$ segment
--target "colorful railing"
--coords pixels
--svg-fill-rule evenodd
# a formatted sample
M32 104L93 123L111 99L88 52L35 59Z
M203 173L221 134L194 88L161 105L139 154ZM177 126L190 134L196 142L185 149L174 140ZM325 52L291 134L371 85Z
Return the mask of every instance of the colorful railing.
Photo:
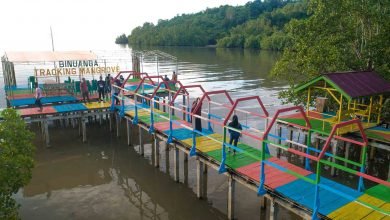
M169 128L168 143L172 143L172 124L176 122L172 118L175 111L183 113L183 120L187 114L187 119L189 122L190 117L200 119L207 122L209 128L211 128L211 124L219 126L223 129L223 140L218 140L210 136L203 132L195 130L194 126L190 127L184 124L179 125L193 132L192 139L192 146L190 152L190 156L196 155L196 134L202 135L223 145L221 150L222 158L219 170L220 173L226 172L225 159L226 161L226 148L232 148L261 162L258 194L263 196L266 192L265 185L265 181L267 177L265 173L265 165L270 166L310 183L315 186L315 195L313 203L313 211L312 218L317 219L321 199L319 195L320 188L331 191L345 198L389 216L387 211L366 202L356 200L343 192L339 191L321 183L321 166L326 165L339 169L359 177L358 184L358 191L364 191L363 178L385 186L390 188L390 182L365 174L367 147L368 142L361 123L358 119L344 122L334 125L330 134L312 129L309 120L301 106L290 107L277 110L273 117L269 117L269 114L259 96L240 98L234 101L226 90L222 90L218 91L206 92L201 85L196 85L184 86L179 82L165 81L160 77L146 75L142 78L136 90L131 91L119 86L121 90L120 97L122 101L121 114L119 115L124 116L124 110L125 100L127 99L134 105L135 113L133 120L134 125L138 123L138 100L146 100L150 102L149 108L144 108L150 112L150 119L149 132L155 132L153 118L156 116L169 120ZM310 170L310 161L317 163L314 172L315 176L314 180L281 166L266 160L266 154L269 153L268 147L272 147L281 149L295 155L305 158L305 169ZM279 118L280 114L293 111L297 112L305 119L305 126L297 124L287 123L289 125L299 129L307 134L306 144L299 143L279 135L271 134L271 130L276 123L286 123ZM244 150L228 144L226 137L228 129L234 130L240 133L256 140L261 141L260 151L260 155L255 155ZM361 146L362 150L362 154L359 163L327 152L333 140L340 140ZM247 126L244 130L239 130L226 126L233 113L238 111L255 116L265 120L265 126L264 130ZM201 102L208 102L207 108L208 112L201 112L208 115L206 117L194 114L190 110L190 95L187 90L191 88L197 88L201 90L203 94L201 98ZM337 135L337 130L351 125L357 125L363 139L361 142ZM262 109L263 115L237 108L239 103L251 100L256 100ZM313 133L328 136L324 145L321 149L314 148L311 143ZM211 112L210 104L215 104L229 109L229 113L224 117ZM228 99L230 104L222 104L211 100L211 95L222 94ZM149 94L144 94L139 92L146 80L154 86L154 91ZM168 117L162 115L156 112L155 107L156 104L164 106L168 109ZM359 171L346 167L335 162L327 161L324 157L330 158L334 161L339 161L359 167ZM157 95L159 90L162 89L162 85L166 85L164 89L167 94L168 102ZM272 140L273 139L304 148L304 152L295 149ZM169 83L179 84L179 89L175 91L170 89ZM179 95L183 95L183 104L174 103ZM263 135L259 136L251 134L248 129ZM154 83L154 79L162 80L160 83ZM132 100L123 94L131 94ZM112 104L114 110L114 100Z

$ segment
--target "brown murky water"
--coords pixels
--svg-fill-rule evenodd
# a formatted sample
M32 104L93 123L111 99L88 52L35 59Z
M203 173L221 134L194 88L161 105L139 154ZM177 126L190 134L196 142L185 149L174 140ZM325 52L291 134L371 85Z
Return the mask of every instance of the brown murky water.
M139 155L138 131L134 128L132 146L127 146L124 126L122 136L119 140L114 133L110 133L106 122L101 126L97 123L90 123L88 127L88 142L83 144L77 128L50 126L51 148L46 148L38 131L36 142L37 150L35 158L36 162L31 183L14 195L21 205L20 214L23 219L187 219L226 219L228 182L224 175L219 175L216 170L209 169L207 177L207 199L199 200L195 196L196 167L195 158L189 158L188 164L183 161L184 156L180 154L180 184L173 181L173 151L166 151L165 144L161 142L160 153L160 168L155 168L152 161L152 137L144 131L145 156ZM179 78L185 84L201 83L207 90L228 89L234 98L250 95L259 95L271 111L281 105L276 94L286 83L270 80L267 76L278 54L261 51L252 51L200 48L162 48L162 50L180 58L178 63L160 61L159 74L170 74L177 64L179 71ZM236 199L235 216L239 219L256 219L265 218L264 214L260 217L260 201L254 192L236 183ZM278 209L278 219L293 219L298 218L291 213ZM144 63L144 71L152 73L158 71L152 63ZM257 122L250 118L245 120L257 126ZM37 131L36 125L32 125L32 129ZM188 173L183 168L188 165Z
M90 123L88 127L88 142L83 144L78 134L78 129L69 127L50 127L52 148L45 148L38 132L35 143L38 147L36 155L36 164L31 182L16 195L17 200L22 205L20 211L22 219L211 219L225 219L227 206L227 178L223 175L219 175L216 170L208 169L207 180L207 199L198 200L195 195L196 179L196 162L194 158L189 158L188 162L184 162L184 155L180 153L180 182L176 183L173 179L173 151L166 148L164 143L160 142L160 167L155 169L152 159L152 136L142 130L145 149L145 156L139 155L138 131L137 127L133 127L131 146L127 146L124 128L120 138L117 138L115 132L109 132L108 124ZM260 201L254 192L236 183L236 218L241 219L260 219ZM280 217L293 217L290 213L280 211ZM188 172L183 168L188 166Z

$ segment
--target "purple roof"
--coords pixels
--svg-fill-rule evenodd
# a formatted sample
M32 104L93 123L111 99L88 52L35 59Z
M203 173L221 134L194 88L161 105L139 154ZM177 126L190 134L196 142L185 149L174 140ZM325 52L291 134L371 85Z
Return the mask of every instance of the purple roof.
M358 72L348 72L332 73L324 74L324 76L331 80L335 84L352 98L374 95L378 94L382 94L390 92L390 83L384 79L375 72L367 71L362 71Z

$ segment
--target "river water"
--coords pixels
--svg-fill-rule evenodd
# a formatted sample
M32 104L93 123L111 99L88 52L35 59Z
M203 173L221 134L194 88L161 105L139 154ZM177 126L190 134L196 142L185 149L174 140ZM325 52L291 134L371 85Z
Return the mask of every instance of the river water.
M31 182L14 196L21 205L20 212L22 219L187 219L225 219L227 208L227 178L210 169L207 175L207 199L198 200L195 195L196 183L196 161L191 157L188 162L188 173L184 171L183 154L180 155L180 184L173 181L173 151L165 151L165 144L161 143L160 169L154 168L152 160L152 138L144 132L145 156L139 156L138 130L132 131L132 146L127 146L124 126L120 138L109 132L108 124L90 123L88 127L88 142L83 144L77 128L50 126L51 148L46 148L36 125L31 125L32 130L36 131L36 139L34 143L37 147L35 158L36 162ZM268 75L279 54L265 51L238 50L209 48L180 48L168 47L158 49L177 57L177 62L161 60L157 68L155 64L145 62L142 68L146 72L170 75L173 70L178 70L180 80L185 84L201 84L207 91L227 89L234 98L252 95L259 95L271 112L281 105L276 93L286 86L286 82L271 80ZM256 219L265 218L264 214L260 215L260 201L255 192L236 184L236 205L235 216L239 219ZM280 219L294 219L298 217L286 211L280 210L278 215ZM129 53L129 48L117 48L116 52ZM256 121L249 118L246 123L256 125ZM252 110L256 106L246 106Z

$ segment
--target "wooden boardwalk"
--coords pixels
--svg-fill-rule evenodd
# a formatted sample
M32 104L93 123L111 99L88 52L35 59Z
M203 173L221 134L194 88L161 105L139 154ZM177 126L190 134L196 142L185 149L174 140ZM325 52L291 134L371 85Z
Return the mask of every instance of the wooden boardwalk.
M48 104L41 113L35 107L23 108L18 110L22 117L41 117L81 112L108 110L115 111L121 116L130 119L133 123L148 128L151 133L157 133L165 137L169 143L174 142L188 150L190 156L198 155L219 166L220 173L229 172L256 184L259 195L272 194L308 213L315 219L319 216L324 218L339 219L390 219L390 183L368 175L364 174L366 148L368 142L360 142L337 136L333 136L332 131L338 127L327 127L328 131L327 143L316 151L311 144L311 128L310 121L298 115L299 123L289 120L290 125L302 130L308 135L309 144L297 143L279 134L273 134L269 133L271 127L280 119L277 112L275 116L269 117L259 97L242 98L233 101L226 91L205 92L201 85L184 86L179 83L181 87L178 91L171 91L161 77L151 77L147 76L141 80L131 80L121 89L121 93L118 97L121 101L121 105L117 106L112 103L105 102L79 103L76 97L48 97ZM229 145L226 140L227 123L234 111L242 111L265 120L268 127L264 130L247 127L240 133L261 142L261 146L252 146L247 143L239 142L237 147ZM189 88L200 88L203 92L202 101L219 105L229 110L229 114L211 118L210 108L200 116L193 115L189 110L189 93L185 90ZM358 162L340 158L326 151L333 139L338 139L362 146L362 160ZM335 167L358 177L359 181L358 189L352 188L320 175L321 164ZM269 153L271 147L281 149L305 158L307 167L298 166ZM238 102L252 100L258 101L264 112L265 116L237 109ZM203 119L203 124L210 123L221 127L225 132L219 132L205 127L200 131L194 131L192 123L188 122L189 115ZM214 94L227 94L231 104L220 104L213 102L209 97ZM334 158L353 165L360 170L355 170L328 161L322 157ZM31 105L32 100L21 95L21 99L12 99L12 105ZM368 189L363 189L363 178L377 183L377 185ZM179 95L183 95L183 105L176 103L175 98ZM309 159L317 165L317 169L309 167ZM305 150L296 150L287 144L299 146ZM280 143L269 140L269 136L279 139ZM159 92L167 94L167 98L158 97ZM298 108L288 108L281 111L302 110ZM154 78L162 79L160 83L154 82ZM187 105L184 101L187 96ZM229 218L235 217L229 214ZM233 153L234 148L237 152Z
M383 211L390 213L390 187L381 185L368 189L364 193L338 183L327 178L321 177L321 184L322 184L334 190L342 192L348 195L348 199L331 190L320 189L320 201L319 213L332 219L390 219L389 215L382 214ZM265 173L267 177L265 181L265 185L267 189L284 197L300 206L313 211L315 185L286 172L287 170L295 172L310 179L314 180L315 176L312 172L267 154ZM227 158L225 162L226 166L236 172L259 183L261 166L260 159L255 159L243 152L247 152L256 155L260 155L260 150L242 143L238 143L238 148L242 149L242 153L238 151L235 155L232 152L227 154ZM222 157L222 134L214 133L207 130L201 132L206 136L196 136L196 148L197 152L214 160L220 162ZM191 125L187 122L182 120L177 120L173 129L173 138L189 148L192 146L192 131L180 126L180 124L187 125ZM169 136L169 120L158 117L163 113L155 109L157 113L154 117L159 118L155 126L156 131ZM139 116L139 122L144 124L150 127L150 111L140 108ZM126 115L134 118L135 110L130 110L134 105L126 105ZM380 212L371 208L368 208L359 202L365 202L377 206ZM215 139L220 141L212 140Z

